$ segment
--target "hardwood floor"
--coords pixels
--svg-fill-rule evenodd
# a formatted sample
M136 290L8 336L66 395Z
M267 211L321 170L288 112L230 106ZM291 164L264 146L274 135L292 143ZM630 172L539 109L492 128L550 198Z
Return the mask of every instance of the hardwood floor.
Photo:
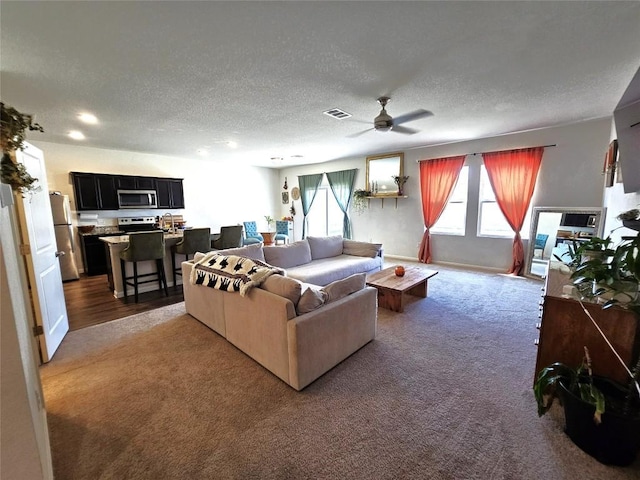
M139 294L139 301L136 305L132 294L126 299L116 299L109 288L106 275L92 276L81 275L80 280L63 283L70 329L71 331L136 314L183 301L184 299L182 287L169 287L169 296L165 296L163 292L156 291Z

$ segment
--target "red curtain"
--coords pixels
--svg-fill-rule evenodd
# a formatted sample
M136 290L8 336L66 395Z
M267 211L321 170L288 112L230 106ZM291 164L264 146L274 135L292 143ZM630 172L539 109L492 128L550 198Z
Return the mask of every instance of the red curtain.
M419 165L423 216L426 229L419 248L418 258L420 262L427 263L431 262L430 228L434 225L442 213L457 181L458 177L466 156L462 156L434 159L421 161Z
M537 147L508 151L483 153L483 160L498 204L507 221L515 233L513 244L513 261L508 273L521 276L524 265L524 249L520 234L535 186L542 157L545 147Z

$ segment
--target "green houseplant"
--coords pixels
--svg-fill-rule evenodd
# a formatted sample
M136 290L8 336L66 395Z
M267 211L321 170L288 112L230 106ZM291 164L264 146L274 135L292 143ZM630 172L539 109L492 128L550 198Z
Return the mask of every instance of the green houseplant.
M632 361L633 368L629 370L582 302L587 301L600 303L605 310L617 305L634 313L636 318L640 318L640 301L638 297L640 282L640 245L638 237L623 240L614 246L610 236L604 239L595 237L584 243L575 242L564 260L571 272L571 276L587 321L589 320L629 374L628 385L622 385L608 378L593 376L591 368L591 359L586 348L583 363L577 367L556 362L541 370L534 385L534 392L540 417L546 413L557 396L561 399L564 409L567 435L582 449L603 463L621 465L628 465L634 460L640 447L640 357L636 347L636 357ZM636 344L640 340L640 335L636 335Z
M43 128L38 124L33 122L33 116L21 113L14 108L0 101L0 147L2 150L2 158L0 162L0 173L2 182L10 185L13 190L22 194L35 189L34 183L38 180L32 177L26 170L24 165L15 162L12 155L16 150L24 150L25 135L26 130L44 132Z
M367 208L368 204L368 197L372 196L372 191L362 189L358 189L353 192L352 203L352 208L356 213L361 214Z

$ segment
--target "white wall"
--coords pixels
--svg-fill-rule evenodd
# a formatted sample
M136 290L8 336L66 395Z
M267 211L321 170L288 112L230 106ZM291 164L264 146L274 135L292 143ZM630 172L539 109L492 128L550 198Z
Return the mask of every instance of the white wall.
M370 208L360 215L352 213L354 239L384 243L385 254L417 259L418 246L424 232L419 187L418 161L432 158L545 145L557 145L545 149L536 189L532 201L533 206L601 208L603 201L603 187L602 166L610 134L611 117L570 125L439 146L418 148L405 151L404 173L410 177L405 187L406 199L399 199L397 209L394 200L371 200ZM469 189L469 215L467 219L467 232L465 236L433 234L433 257L435 262L447 262L501 269L509 268L511 260L512 240L477 236L474 221L477 217L478 195L477 189ZM365 188L365 158L354 158L313 165L285 168L280 171L280 189L287 176L290 191L297 183L298 175L357 168L356 188ZM466 161L470 168L470 186L477 185L481 155L468 155ZM302 214L301 203L296 201L296 238L300 238ZM282 205L280 216L287 215L290 205ZM529 225L522 229L528 231Z

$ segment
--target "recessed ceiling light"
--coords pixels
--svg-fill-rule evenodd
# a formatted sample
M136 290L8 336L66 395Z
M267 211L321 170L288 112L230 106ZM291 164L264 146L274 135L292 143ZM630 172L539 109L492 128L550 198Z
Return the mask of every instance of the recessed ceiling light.
M68 134L69 137L75 140L81 140L85 139L85 137L83 133L79 131L75 130L71 131Z
M93 125L98 123L98 120L96 116L90 113L79 113L78 116L79 120L87 124L91 124Z

